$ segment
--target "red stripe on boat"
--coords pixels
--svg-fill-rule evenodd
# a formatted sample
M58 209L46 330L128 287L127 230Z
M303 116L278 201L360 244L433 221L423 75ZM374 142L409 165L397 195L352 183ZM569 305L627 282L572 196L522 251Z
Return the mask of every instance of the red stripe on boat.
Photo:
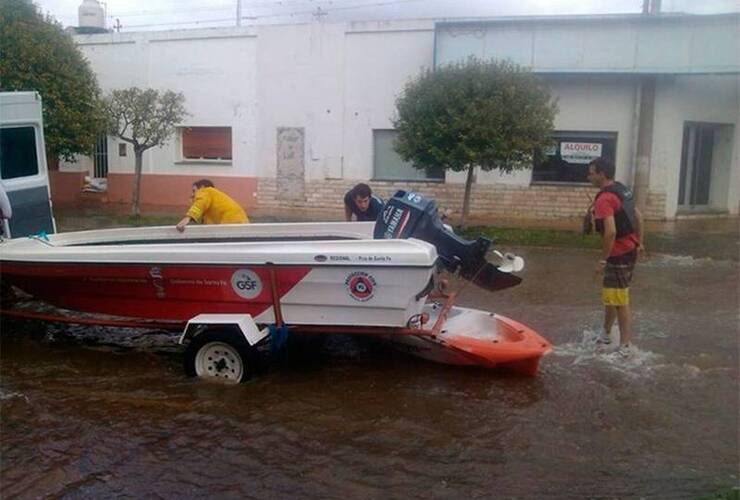
M182 264L152 265L133 264L129 265L95 265L75 263L38 264L34 263L3 263L2 270L3 279L40 299L57 306L71 309L133 317L175 320L186 320L200 313L241 313L256 316L272 306L272 297L269 266L187 265ZM276 267L277 295L281 298L310 272L311 267Z

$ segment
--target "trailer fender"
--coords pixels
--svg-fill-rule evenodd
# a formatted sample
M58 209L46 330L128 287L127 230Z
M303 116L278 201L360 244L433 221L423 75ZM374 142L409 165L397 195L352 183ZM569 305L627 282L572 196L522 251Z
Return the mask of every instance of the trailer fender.
M225 328L230 329L241 334L250 346L254 346L270 334L268 327L260 330L251 315L245 314L199 314L189 320L179 340L179 344L184 344L188 342L197 335L212 328Z

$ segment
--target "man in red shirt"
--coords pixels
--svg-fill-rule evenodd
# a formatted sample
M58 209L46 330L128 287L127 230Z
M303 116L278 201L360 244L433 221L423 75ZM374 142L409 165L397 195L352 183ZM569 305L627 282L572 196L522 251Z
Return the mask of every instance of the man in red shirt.
M604 331L599 339L600 343L609 343L611 330L616 319L619 325L620 337L620 351L628 355L632 336L629 293L629 287L638 253L643 248L641 243L643 231L642 216L634 205L634 200L631 190L619 182L614 181L615 165L605 158L597 158L588 165L588 181L600 189L592 206L592 215L597 231L602 235L602 248L601 257L596 268L597 275L603 275L602 301L605 307Z

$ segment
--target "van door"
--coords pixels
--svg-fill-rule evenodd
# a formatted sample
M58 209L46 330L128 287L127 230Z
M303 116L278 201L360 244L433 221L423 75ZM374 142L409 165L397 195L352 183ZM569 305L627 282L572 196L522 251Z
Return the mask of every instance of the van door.
M10 234L13 237L27 236L41 232L51 233L55 232L55 225L52 214L47 172L45 167L44 156L42 133L39 124L3 125L0 129L0 177L12 207L13 215L9 222Z

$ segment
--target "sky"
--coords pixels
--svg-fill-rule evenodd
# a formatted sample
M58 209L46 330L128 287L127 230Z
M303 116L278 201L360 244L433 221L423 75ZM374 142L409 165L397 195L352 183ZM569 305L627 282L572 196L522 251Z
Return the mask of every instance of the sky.
M440 18L530 15L561 15L627 13L640 13L643 0L241 0L242 24L286 23L303 22L319 19L328 22L359 20ZM114 27L118 18L122 31L162 30L214 26L230 26L236 24L237 0L106 0L107 27ZM680 12L704 14L740 11L740 0L662 0L661 12ZM77 10L83 0L34 0L42 12L50 14L65 26L74 26L78 24Z

